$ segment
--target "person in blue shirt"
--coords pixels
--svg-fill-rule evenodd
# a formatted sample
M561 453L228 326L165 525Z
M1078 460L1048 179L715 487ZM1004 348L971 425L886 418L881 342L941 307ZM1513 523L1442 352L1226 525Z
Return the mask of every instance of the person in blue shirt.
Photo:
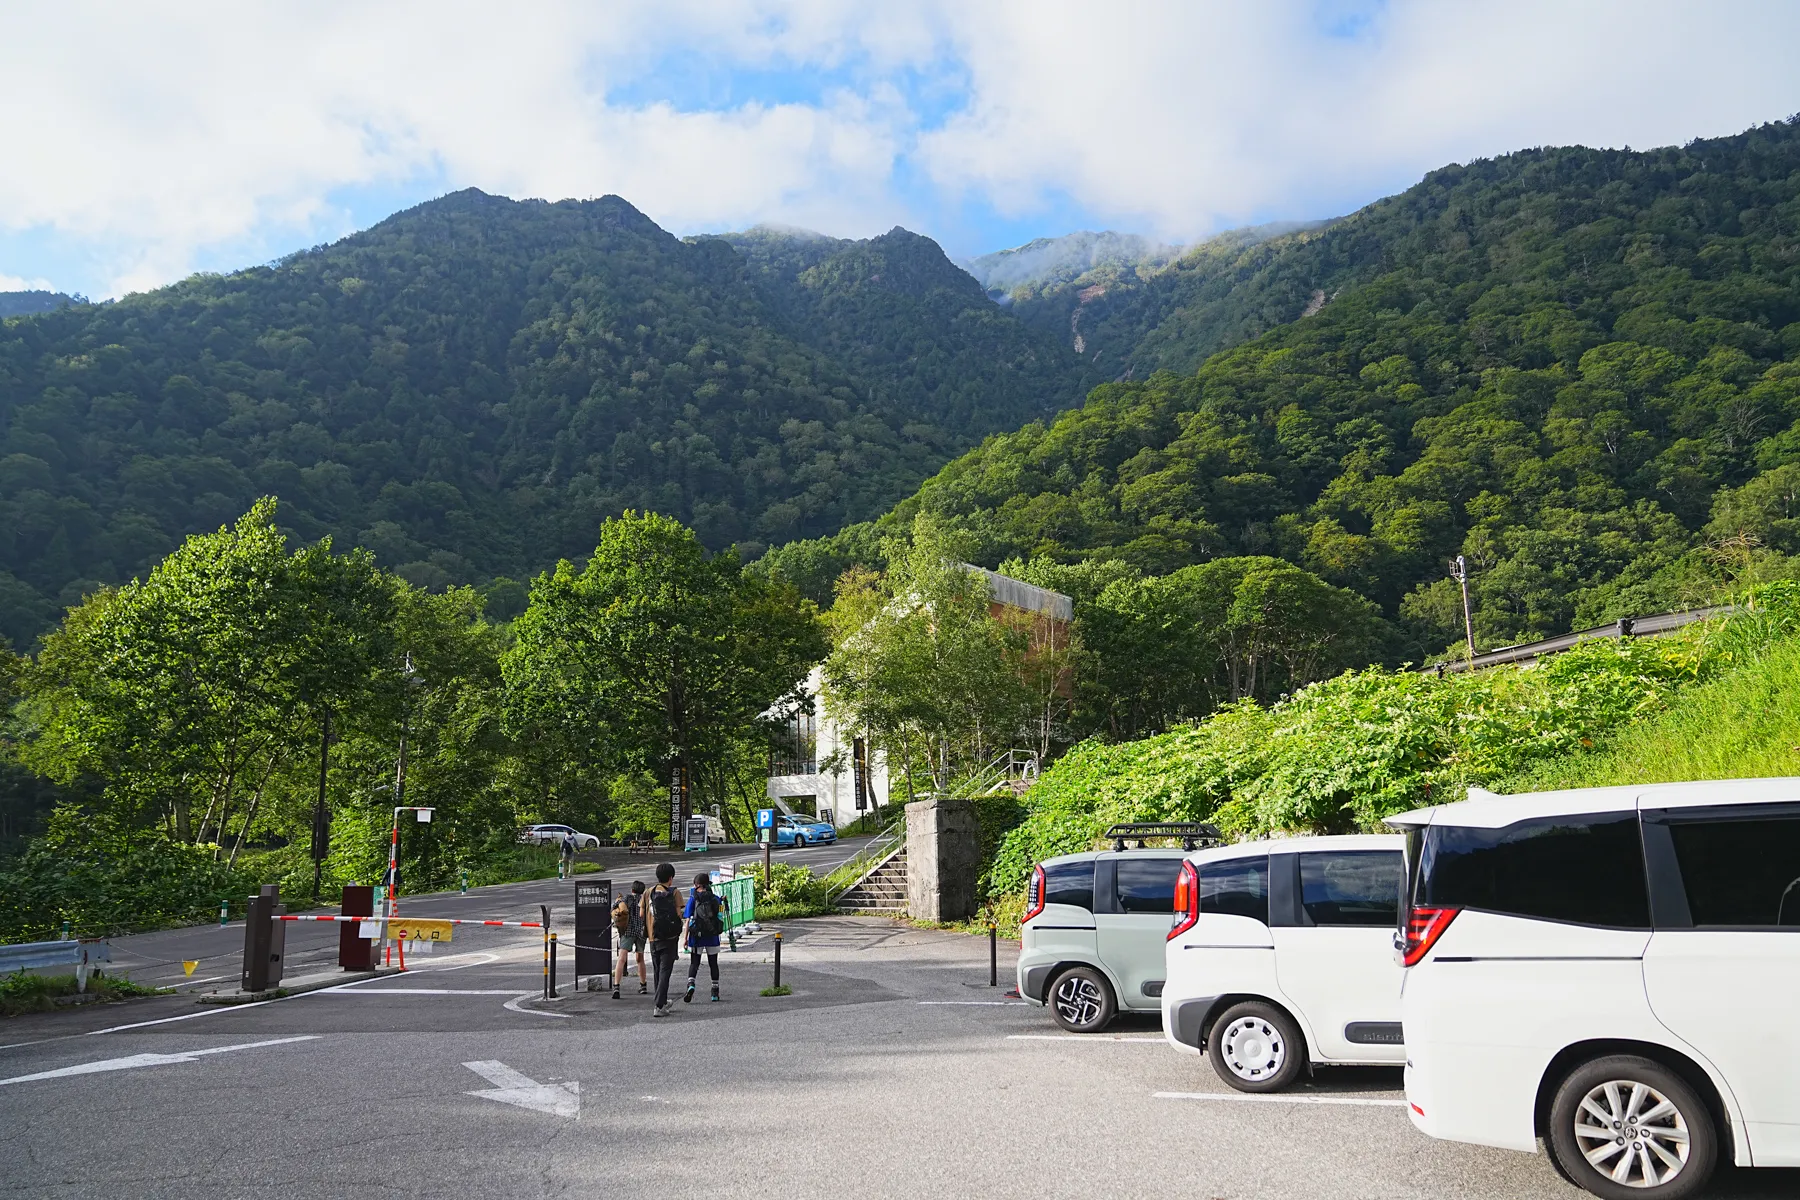
M710 876L704 872L696 875L684 910L690 959L689 978L683 1001L691 1002L695 994L700 958L703 952L707 959L711 980L711 1001L720 1000L718 954L724 927L724 917L727 907L725 898L712 890Z

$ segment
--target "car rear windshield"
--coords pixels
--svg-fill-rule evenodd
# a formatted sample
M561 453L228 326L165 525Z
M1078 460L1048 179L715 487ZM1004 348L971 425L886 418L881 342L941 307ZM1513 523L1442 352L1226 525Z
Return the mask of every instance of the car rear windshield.
M1641 835L1636 813L1603 813L1527 820L1496 828L1431 825L1420 839L1412 901L1417 905L1463 907L1502 914L1608 927L1649 928L1650 918Z
M1047 863L1042 866L1045 876L1045 903L1069 905L1092 911L1093 905L1094 865L1093 860L1059 863Z
M1182 860L1178 857L1160 858L1120 858L1115 863L1115 894L1119 912L1169 914L1173 912L1173 895Z

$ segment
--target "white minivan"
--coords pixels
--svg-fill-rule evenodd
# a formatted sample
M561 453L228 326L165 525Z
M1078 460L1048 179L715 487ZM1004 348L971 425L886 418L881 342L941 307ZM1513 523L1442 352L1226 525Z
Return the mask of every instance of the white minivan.
M1673 1198L1698 1192L1721 1157L1750 1166L1800 1166L1800 779L1761 779L1618 787L1498 796L1471 788L1470 799L1389 819L1407 832L1409 907L1395 940L1405 971L1401 1011L1408 1053L1406 1088L1412 1122L1433 1137L1528 1151L1541 1146L1563 1177L1600 1196Z
M1173 922L1166 938L1162 1007L1165 1040L1186 1054L1206 1053L1223 1082L1246 1093L1278 1090L1295 1082L1312 1065L1399 1065L1405 1057L1399 1008L1401 973L1390 948L1404 880L1403 838L1395 834L1285 838L1198 851L1187 856L1176 882Z

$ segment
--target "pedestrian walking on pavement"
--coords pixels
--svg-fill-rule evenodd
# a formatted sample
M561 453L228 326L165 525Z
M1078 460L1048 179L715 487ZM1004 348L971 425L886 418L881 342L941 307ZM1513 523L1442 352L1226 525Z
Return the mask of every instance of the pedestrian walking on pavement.
M673 1008L669 1000L669 990L679 949L683 923L682 915L683 899L679 889L673 885L675 869L672 863L664 862L656 867L657 884L644 894L642 906L650 948L655 985L653 1016L666 1017Z
M711 1001L720 1001L718 954L724 927L723 915L727 907L725 898L712 890L710 876L706 873L696 874L684 911L690 960L688 982L682 1001L691 1003L695 993L701 954L706 955L711 979Z
M559 864L559 879L566 879L570 876L576 851L576 845L573 833L565 835L562 840Z
M644 954L646 937L642 901L645 888L642 881L633 881L630 898L621 896L613 905L612 916L617 944L616 962L613 980L613 999L620 998L620 988L628 973L630 955L635 952L640 994L648 994L647 974Z

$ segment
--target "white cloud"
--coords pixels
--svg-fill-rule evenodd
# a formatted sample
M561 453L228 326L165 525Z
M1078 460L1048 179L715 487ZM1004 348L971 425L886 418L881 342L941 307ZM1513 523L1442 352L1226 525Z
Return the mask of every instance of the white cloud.
M52 284L48 280L40 278L28 279L8 274L0 273L0 292L52 290Z
M348 231L344 189L417 189L421 180L550 198L620 193L671 229L703 229L772 220L860 236L900 222L916 226L968 197L1018 215L1068 201L1098 221L1180 238L1262 215L1316 216L1354 205L1442 163L1545 142L1650 145L1733 131L1800 107L1790 50L1800 42L1800 4L1515 3L1451 4L1393 0L1353 38L1324 36L1317 2L1075 4L1043 0L872 6L848 0L635 0L604 5L551 0L527 6L456 3L122 6L74 2L11 11L0 47L0 231L48 236L108 265L98 295L166 283L218 247L291 245ZM726 103L694 103L663 75L671 75L757 73ZM924 79L955 81L948 119ZM830 87L779 87L797 74L830 80Z

